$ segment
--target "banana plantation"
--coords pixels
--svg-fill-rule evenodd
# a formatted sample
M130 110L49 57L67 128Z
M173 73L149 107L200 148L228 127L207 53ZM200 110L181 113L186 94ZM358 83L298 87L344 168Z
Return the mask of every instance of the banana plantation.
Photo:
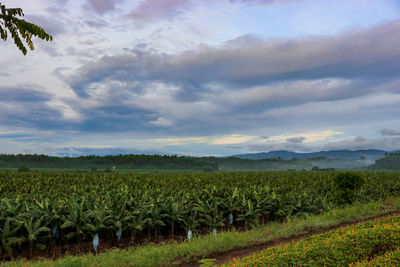
M31 257L38 253L50 256L56 246L92 242L94 252L105 243L117 243L123 240L132 244L170 239L190 240L193 236L233 229L246 229L273 221L281 221L291 217L322 213L336 207L356 202L368 202L388 197L400 193L400 173L348 173L339 175L333 172L266 172L198 173L188 174L176 173L120 174L116 173L30 172L25 173L0 171L0 259L8 260L20 255Z

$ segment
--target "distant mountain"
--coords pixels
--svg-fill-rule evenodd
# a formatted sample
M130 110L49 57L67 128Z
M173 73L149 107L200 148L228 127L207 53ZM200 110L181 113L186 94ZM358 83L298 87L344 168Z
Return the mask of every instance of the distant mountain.
M337 150L325 151L306 153L300 153L288 151L275 151L256 153L233 155L233 157L256 160L268 159L279 158L287 160L294 159L307 159L316 158L339 159L353 160L356 159L363 159L373 161L384 157L387 152L382 150L367 149L369 150L358 150L354 151L350 150Z

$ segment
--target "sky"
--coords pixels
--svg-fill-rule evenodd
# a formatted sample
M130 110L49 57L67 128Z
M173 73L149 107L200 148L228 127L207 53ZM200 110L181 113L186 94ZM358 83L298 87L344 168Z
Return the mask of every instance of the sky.
M43 27L55 39L51 42L35 39L35 50L24 56L10 40L0 42L0 153L44 154L62 156L124 154L172 154L198 156L221 156L277 150L288 150L302 152L343 149L380 149L388 151L400 150L400 0L124 0L0 0L6 7L22 7L27 20Z

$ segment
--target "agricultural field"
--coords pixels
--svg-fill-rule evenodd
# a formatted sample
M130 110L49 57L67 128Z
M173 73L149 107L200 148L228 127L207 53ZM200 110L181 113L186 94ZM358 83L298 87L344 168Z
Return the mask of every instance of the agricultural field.
M196 173L190 174L176 173L132 174L110 173L34 172L1 172L0 177L0 223L1 259L7 261L14 258L57 257L67 254L104 251L112 247L123 247L154 242L158 243L173 240L182 241L195 238L203 234L219 235L223 230L246 230L273 222L280 222L295 218L306 218L314 214L321 214L354 203L366 203L398 195L400 191L400 174L387 172L381 173L287 172Z
M240 259L236 259L221 266L231 266L398 266L400 262L399 248L400 248L400 216L389 217L329 232L284 245L270 248L260 253Z

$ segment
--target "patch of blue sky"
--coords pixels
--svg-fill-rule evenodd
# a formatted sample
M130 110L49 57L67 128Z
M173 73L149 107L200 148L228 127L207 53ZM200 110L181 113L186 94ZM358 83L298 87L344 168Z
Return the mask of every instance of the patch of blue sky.
M298 37L310 35L333 35L352 28L362 27L364 28L379 23L387 21L396 20L400 18L400 5L398 1L390 0L375 1L371 0L338 1L326 0L312 0L298 2L286 5L267 5L263 6L257 5L248 5L240 11L238 27L238 32L257 35L265 38L276 37Z

